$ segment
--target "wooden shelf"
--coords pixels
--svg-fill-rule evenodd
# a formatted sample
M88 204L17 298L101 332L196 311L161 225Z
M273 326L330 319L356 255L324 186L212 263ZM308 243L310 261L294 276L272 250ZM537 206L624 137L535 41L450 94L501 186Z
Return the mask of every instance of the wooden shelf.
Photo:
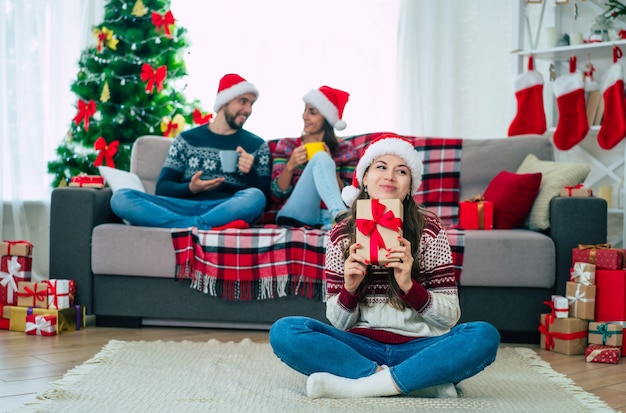
M572 55L576 55L580 57L590 57L590 59L612 59L612 48L616 45L626 52L626 40L619 40L611 42L591 43L579 45L562 46L547 49L527 50L517 52L518 55L523 56L533 55L537 59L548 60L558 62L567 62Z

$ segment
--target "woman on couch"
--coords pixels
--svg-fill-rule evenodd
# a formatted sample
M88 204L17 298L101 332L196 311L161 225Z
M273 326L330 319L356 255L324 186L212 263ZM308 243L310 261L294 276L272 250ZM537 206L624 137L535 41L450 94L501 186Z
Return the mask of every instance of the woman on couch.
M386 134L371 142L358 163L352 185L343 188L342 197L352 208L350 217L334 226L330 232L326 248L327 311L326 315L332 326L308 317L287 317L279 320L270 328L270 343L275 354L290 367L308 376L307 395L311 398L340 398L389 396L401 394L442 397L457 397L455 384L478 373L495 360L500 338L497 330L486 322L472 322L456 325L461 315L450 247L443 225L434 214L417 206L412 196L420 186L422 170L422 158L409 142L396 135ZM385 265L371 264L368 251L355 240L355 199L401 199L404 211L403 236L398 238L399 245L388 248L387 257L398 259Z
M323 227L327 228L347 215L348 210L341 198L341 189L349 183L357 161L355 149L350 142L337 139L333 129L342 130L347 126L342 117L344 108L350 94L324 85L318 89L313 89L304 95L305 109L303 114L304 128L300 138L285 138L279 141L276 146L272 170L271 196L280 205L276 220L278 225Z

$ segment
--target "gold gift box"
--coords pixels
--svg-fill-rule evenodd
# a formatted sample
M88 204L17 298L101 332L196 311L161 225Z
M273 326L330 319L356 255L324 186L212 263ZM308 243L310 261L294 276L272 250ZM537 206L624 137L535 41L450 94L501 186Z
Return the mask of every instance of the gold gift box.
M540 342L540 348L568 355L575 355L584 354L587 346L588 321L576 318L552 318L552 314L541 314L541 324L539 329L541 333Z
M61 334L68 331L76 331L86 327L86 306L74 306L64 309L45 309L28 307L4 306L9 308L10 330L24 332L26 329L26 318L30 310L32 315L55 315L57 318L57 334Z

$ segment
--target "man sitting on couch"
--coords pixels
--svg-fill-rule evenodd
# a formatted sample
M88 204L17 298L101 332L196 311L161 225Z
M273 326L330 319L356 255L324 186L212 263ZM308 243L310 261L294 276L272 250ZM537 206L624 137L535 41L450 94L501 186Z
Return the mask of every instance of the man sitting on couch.
M158 179L154 195L130 189L121 189L115 192L111 199L111 208L116 215L134 225L154 227L196 227L204 230L234 227L244 228L255 222L262 214L269 198L270 174L271 169L269 147L263 139L243 129L243 125L252 112L252 107L259 95L255 86L237 74L227 74L220 81L214 107L216 115L212 122L181 133L173 141ZM228 156L234 158L232 170L227 167Z

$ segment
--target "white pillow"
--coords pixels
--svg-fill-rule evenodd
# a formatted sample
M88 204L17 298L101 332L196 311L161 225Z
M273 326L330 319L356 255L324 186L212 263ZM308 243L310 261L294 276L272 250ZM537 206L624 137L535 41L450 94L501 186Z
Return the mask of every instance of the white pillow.
M101 165L99 168L100 175L104 177L105 181L111 188L113 192L123 188L133 189L141 192L145 192L145 189L140 179L136 174L126 171Z
M549 216L549 207L551 199L559 195L562 187L569 186L574 186L583 182L586 178L590 171L590 167L584 164L569 162L564 162L544 161L540 160L533 154L529 154L524 160L517 170L518 174L536 173L538 172L542 173L542 177L539 192L529 214L529 229L534 230L545 230L550 227Z

